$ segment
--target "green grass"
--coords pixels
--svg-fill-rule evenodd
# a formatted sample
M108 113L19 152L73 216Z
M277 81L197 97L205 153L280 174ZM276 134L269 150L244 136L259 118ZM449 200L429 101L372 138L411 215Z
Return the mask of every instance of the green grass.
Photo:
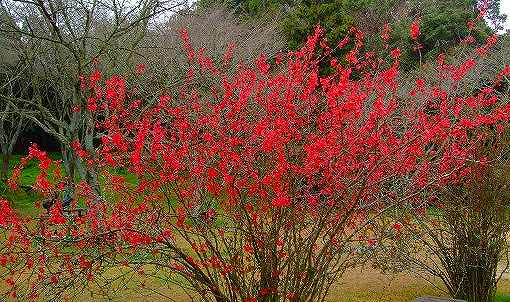
M0 197L9 201L12 207L22 214L30 215L38 211L34 206L35 202L39 197L35 192L21 188L19 190L13 191L8 187L4 181L0 180ZM20 179L21 185L26 186L31 186L39 173L38 162L34 161L29 161L23 170ZM12 171L14 167L20 164L20 159L26 155L17 154L12 157L9 167L9 176L12 175ZM61 159L61 155L58 153L49 153L49 157L55 160Z
M497 294L496 292L495 302L510 302L510 293L506 293L498 292Z
M0 180L0 198L8 200L13 208L23 215L31 215L40 211L35 207L35 203L40 197L37 193L22 187L15 191L12 191L3 180ZM34 183L39 172L38 162L34 160L28 162L22 172L20 179L20 185L30 187ZM135 175L130 174L124 169L116 169L115 171L111 171L112 174L124 176L127 183L130 184L136 184L137 180ZM12 157L10 162L8 175L11 176L14 168L19 165L21 160L25 155L16 154ZM62 158L60 153L49 153L49 157L54 160L59 160ZM62 163L61 168L64 172L64 167Z

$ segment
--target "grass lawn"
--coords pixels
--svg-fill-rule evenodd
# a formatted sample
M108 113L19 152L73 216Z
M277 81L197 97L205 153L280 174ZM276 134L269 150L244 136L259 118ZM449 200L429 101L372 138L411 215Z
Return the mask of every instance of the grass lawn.
M509 292L509 293L498 292L496 295L496 302L510 302L510 288L508 288Z
M9 201L12 207L18 210L18 212L25 214L33 214L38 210L34 207L34 203L38 196L30 191L24 190L19 190L13 193L4 182L0 179L0 197ZM38 163L34 161L30 161L22 172L21 179L21 185L30 185L34 182L36 177L39 173ZM9 176L10 175L14 167L19 164L20 160L25 155L13 155L10 164ZM50 153L49 156L53 159L60 159L61 157L59 153Z
M440 290L422 280L410 275L403 274L391 275L384 275L380 271L372 269L356 269L347 272L342 279L334 284L327 299L328 302L377 302L381 301L396 302L407 302L417 297L425 295L445 295ZM34 193L22 190L14 193L0 180L0 197L9 200L14 208L21 214L30 215L38 211L34 206L34 202L38 197ZM133 290L121 291L113 301L168 301L166 297L149 292L145 293L135 286ZM146 286L178 301L191 301L184 293L174 286L169 286L156 281L152 281ZM510 302L510 273L507 273L500 282L495 302ZM31 185L38 173L38 168L36 162L30 162L23 172L21 180L23 185ZM101 301L104 299L84 294L78 300L83 301ZM11 163L11 168L18 163L22 156L16 154ZM49 154L54 159L59 159L59 153ZM120 172L119 174L127 174Z

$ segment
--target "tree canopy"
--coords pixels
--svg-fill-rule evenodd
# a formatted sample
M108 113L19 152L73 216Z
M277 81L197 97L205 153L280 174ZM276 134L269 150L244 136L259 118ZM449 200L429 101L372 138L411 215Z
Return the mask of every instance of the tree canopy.
M398 47L407 51L402 54L402 65L409 67L417 66L421 60L435 56L439 53L447 51L450 47L458 45L466 36L472 36L477 41L483 42L489 35L499 29L507 16L500 14L500 0L340 0L199 0L198 7L204 7L221 4L244 18L259 18L264 15L277 15L281 20L281 29L287 40L287 44L290 49L297 49L302 46L307 36L313 32L316 25L320 24L327 32L327 39L331 42L337 42L343 39L349 32L350 28L356 25L366 34L368 48L375 48L381 46L379 35L386 24L392 28L391 46ZM419 41L420 45L420 52L413 51L413 42L409 38L409 27L414 20L419 20L422 34ZM485 22L478 22L475 26L468 21L476 19L481 10L485 11ZM340 54L350 48L346 47Z

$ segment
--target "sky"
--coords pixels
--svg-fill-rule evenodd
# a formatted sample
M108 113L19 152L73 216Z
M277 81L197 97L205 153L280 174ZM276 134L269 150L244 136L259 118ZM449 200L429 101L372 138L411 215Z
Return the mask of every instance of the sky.
M508 16L508 17L505 24L505 29L510 29L510 0L501 0L500 3L500 11Z

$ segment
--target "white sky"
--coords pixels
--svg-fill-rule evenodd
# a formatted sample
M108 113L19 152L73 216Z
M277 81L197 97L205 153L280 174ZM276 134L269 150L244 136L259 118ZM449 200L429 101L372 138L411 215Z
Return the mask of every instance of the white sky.
M510 0L501 0L500 3L500 9L501 13L505 14L508 16L505 24L505 29L510 29Z

